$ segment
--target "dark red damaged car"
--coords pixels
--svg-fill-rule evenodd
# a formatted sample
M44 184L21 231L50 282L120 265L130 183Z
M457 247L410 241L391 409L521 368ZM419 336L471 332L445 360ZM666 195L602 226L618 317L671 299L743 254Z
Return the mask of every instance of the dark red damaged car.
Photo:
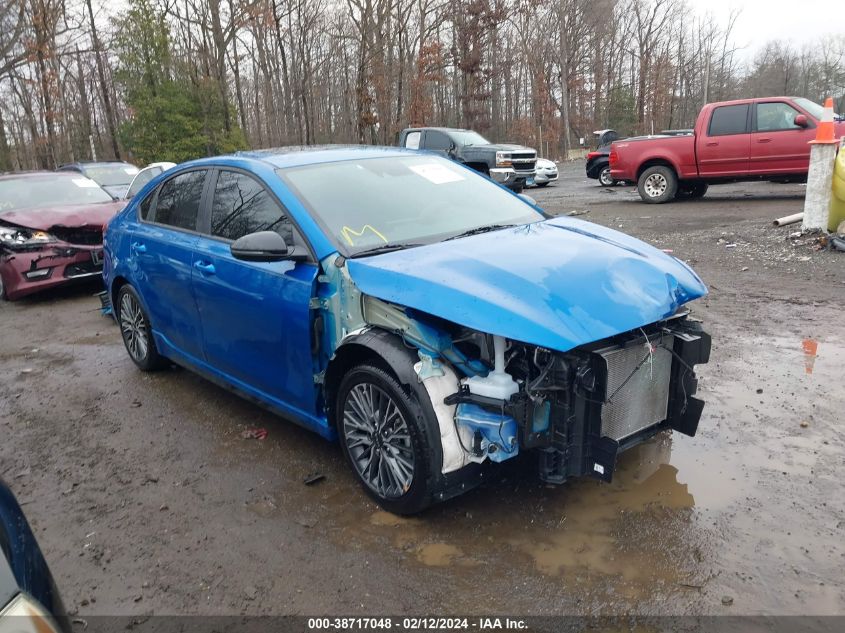
M126 202L116 202L93 181L77 173L39 172L23 172L0 175L0 298L14 300L36 292L75 281L102 275L103 227Z

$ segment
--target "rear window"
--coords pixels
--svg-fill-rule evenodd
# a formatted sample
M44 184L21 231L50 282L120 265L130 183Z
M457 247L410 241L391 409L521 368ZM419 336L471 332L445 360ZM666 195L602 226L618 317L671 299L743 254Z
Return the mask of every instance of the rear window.
M710 122L708 133L709 136L716 136L747 133L747 126L748 104L743 104L739 105L723 106L714 109Z
M155 211L154 222L188 230L196 230L198 213L207 170L198 170L181 174L166 181L159 190Z

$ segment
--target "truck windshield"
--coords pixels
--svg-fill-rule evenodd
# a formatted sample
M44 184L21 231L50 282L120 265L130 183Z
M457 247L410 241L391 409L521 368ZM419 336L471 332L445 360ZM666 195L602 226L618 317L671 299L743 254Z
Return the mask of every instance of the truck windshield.
M450 134L455 142L459 145L463 146L470 145L485 145L490 144L488 140L476 132L472 131L451 131Z
M794 98L794 102L802 108L817 120L820 120L822 116L824 107L806 98ZM833 117L839 117L835 112Z
M351 256L380 247L402 247L433 243L483 227L519 225L543 220L544 216L525 201L473 171L437 156L395 156L343 161L280 169L276 171L345 254Z

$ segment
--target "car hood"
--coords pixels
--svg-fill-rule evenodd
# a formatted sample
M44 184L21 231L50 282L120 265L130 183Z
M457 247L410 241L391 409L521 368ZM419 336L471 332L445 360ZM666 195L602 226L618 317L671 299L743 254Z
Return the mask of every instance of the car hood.
M533 149L525 146L513 144L506 144L501 143L497 144L471 145L465 146L465 149L472 150L497 151L526 151L537 152Z
M634 238L596 224L568 218L555 219L376 256L348 260L349 275L363 293L430 314L476 330L556 350L564 351L670 317L681 305L708 293L701 279L683 262Z
M126 201L117 201L83 205L58 206L0 212L0 221L36 230L48 230L54 226L74 227L89 226L104 226L120 210L126 205Z

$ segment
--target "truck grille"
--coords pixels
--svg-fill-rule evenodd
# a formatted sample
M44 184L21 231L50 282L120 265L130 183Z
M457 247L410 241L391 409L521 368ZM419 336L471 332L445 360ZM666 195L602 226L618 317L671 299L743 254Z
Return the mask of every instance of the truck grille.
M671 349L675 338L667 335L649 358L649 351L646 345L634 345L624 348L614 348L598 351L607 367L607 385L606 398L611 399L601 407L602 435L620 441L644 429L664 421L667 415L672 359Z
M532 152L516 152L511 154L511 159L513 167L516 171L531 171L535 169L536 161L536 154Z

